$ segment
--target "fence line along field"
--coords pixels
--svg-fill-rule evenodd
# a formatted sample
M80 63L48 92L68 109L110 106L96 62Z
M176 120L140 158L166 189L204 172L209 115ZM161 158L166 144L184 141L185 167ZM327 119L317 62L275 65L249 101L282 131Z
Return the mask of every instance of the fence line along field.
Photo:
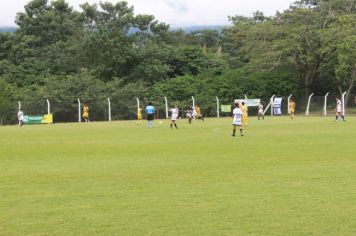
M168 121L156 122L154 128L147 128L144 123L138 127L134 121L127 121L107 123L64 124L17 127L0 127L0 235L7 235L307 235L356 235L356 131L355 118L351 117L345 122L336 122L330 117L298 117L293 121L286 117L268 117L262 121L250 117L249 126L244 129L245 137L231 137L231 119L210 119L188 125L185 120L178 120L179 130L170 129Z

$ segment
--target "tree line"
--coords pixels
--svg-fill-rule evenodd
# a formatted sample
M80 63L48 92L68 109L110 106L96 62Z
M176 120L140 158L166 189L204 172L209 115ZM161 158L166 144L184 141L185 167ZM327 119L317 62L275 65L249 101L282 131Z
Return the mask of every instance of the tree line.
M165 95L173 103L183 105L194 94L204 108L214 107L215 96L221 97L223 103L229 104L233 99L245 96L266 98L273 94L286 95L292 93L297 96L306 96L312 93L322 95L326 92L337 94L346 91L353 94L356 72L356 0L305 0L295 1L289 9L269 17L258 11L250 17L236 15L229 17L231 24L222 30L199 30L191 32L180 30L171 31L169 25L158 21L152 15L134 14L134 8L124 1L119 1L114 4L107 2L96 4L83 3L79 11L75 10L64 0L32 0L24 7L24 11L17 14L15 21L19 28L13 33L0 33L0 118L5 122L13 122L17 100L26 102L26 109L32 112L40 112L43 101L46 97L55 104L54 109L55 119L62 121L72 121L70 114L75 113L77 97L91 105L95 110L105 112L101 104L108 96L113 100L117 110L116 119L129 119L135 111L135 96L147 101L161 100Z

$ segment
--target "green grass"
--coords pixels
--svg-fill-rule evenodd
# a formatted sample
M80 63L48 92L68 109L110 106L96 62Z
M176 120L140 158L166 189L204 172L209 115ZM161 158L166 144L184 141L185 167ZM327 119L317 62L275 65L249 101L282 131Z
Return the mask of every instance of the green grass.
M166 120L152 129L143 126L138 127L132 122L95 123L85 124L60 124L48 126L0 127L0 235L205 235L356 235L356 119L351 117L347 122L333 122L333 118L299 117L293 121L285 117L269 118L261 122L252 117L243 137L231 138L231 119L209 119L204 123L196 122L190 128L185 121L179 121L180 130L170 130Z

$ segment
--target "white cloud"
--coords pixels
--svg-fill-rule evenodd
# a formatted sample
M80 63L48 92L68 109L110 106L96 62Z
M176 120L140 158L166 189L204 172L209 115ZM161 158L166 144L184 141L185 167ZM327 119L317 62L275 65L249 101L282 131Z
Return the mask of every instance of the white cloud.
M201 25L215 25L228 24L228 15L241 15L250 16L257 10L263 11L267 15L271 15L275 14L277 10L281 11L287 9L294 0L178 0L174 1L170 0L157 0L153 1L141 0L127 0L130 4L134 5L136 12L154 14L158 20L174 25L172 26Z
M251 16L254 11L258 10L262 11L267 15L273 15L277 10L282 11L288 8L289 6L294 0L127 0L135 9L135 13L147 14L151 14L161 21L170 24L175 27L179 26L198 25L219 25L228 24L228 15L240 15ZM30 0L0 0L0 25L15 25L14 21L16 12L23 11L23 6ZM86 0L67 0L71 5L78 9L79 4L86 2ZM99 2L99 0L88 0L89 3ZM114 0L106 0L110 2L117 2Z

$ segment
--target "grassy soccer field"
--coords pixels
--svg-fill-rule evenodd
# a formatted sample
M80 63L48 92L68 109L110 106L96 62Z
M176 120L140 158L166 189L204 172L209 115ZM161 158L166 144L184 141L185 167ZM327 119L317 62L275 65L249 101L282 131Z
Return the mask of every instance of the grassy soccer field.
M0 127L0 235L356 235L356 118L349 118L347 122L333 122L333 118L299 117L293 121L285 117L273 118L268 117L262 122L252 117L243 137L231 138L230 119L208 119L205 123L195 122L189 127L184 120L178 122L180 130L169 130L167 120L151 129L142 124L138 128L134 122L124 122L77 124L59 124L50 126Z

